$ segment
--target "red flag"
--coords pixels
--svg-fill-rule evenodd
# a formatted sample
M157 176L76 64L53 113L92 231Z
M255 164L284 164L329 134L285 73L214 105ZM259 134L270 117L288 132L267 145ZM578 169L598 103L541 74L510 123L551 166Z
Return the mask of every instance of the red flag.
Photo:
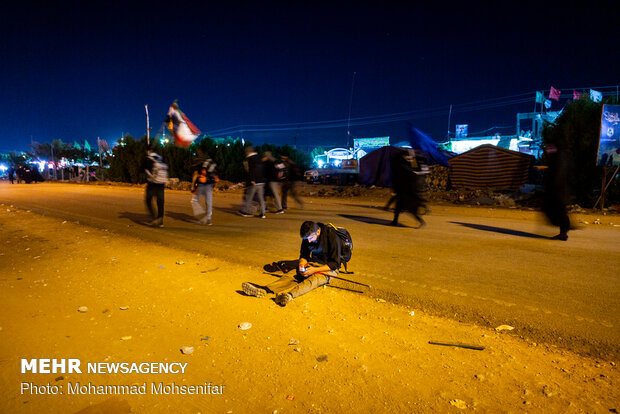
M175 145L187 148L197 138L200 131L187 117L180 109L176 101L170 106L166 121L167 127L171 132L175 140Z
M549 99L556 100L554 101L559 101L559 99L561 92L553 87L552 85L550 88L549 97L548 95Z
M581 95L581 93L575 90L573 90L573 99L575 100L579 100Z

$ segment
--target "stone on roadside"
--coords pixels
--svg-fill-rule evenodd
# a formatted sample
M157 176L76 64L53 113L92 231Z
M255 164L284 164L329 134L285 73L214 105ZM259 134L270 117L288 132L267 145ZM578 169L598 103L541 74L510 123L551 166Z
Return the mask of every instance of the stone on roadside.
M194 352L194 348L189 346L183 346L181 349L181 353L185 355L189 355L193 353Z

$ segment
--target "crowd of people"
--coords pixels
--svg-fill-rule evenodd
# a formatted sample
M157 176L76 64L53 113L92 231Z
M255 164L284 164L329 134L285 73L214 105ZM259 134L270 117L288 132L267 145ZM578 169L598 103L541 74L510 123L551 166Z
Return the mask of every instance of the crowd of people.
M303 208L304 204L296 189L296 181L300 179L299 169L288 153L283 153L280 160L276 159L271 152L267 151L259 155L252 146L246 146L243 164L246 174L245 190L238 214L245 217L253 217L255 213L254 202L258 203L257 217L266 219L267 207L267 199L273 199L274 214L283 214L288 208L288 201L289 195L294 199L299 207ZM219 181L216 163L206 154L202 148L198 148L196 155L192 160L191 205L197 224L212 226L213 196L214 185ZM153 145L147 151L144 167L147 178L146 194L145 202L152 219L147 224L154 227L163 227L165 187L168 177L168 169L161 156L157 145Z

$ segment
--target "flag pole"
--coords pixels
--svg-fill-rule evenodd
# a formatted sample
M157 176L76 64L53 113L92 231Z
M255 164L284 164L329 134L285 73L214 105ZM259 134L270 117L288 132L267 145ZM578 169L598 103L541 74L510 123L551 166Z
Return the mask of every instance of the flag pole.
M150 146L150 134L149 121L148 104L145 104L146 117L147 123L147 146Z
M102 161L101 148L101 144L100 137L97 138L97 139L99 154L99 158L100 164L99 162L100 172L100 180L103 181L103 170Z
M452 108L452 104L450 104L449 114L448 123L447 138L449 142L450 137L449 137L451 117Z

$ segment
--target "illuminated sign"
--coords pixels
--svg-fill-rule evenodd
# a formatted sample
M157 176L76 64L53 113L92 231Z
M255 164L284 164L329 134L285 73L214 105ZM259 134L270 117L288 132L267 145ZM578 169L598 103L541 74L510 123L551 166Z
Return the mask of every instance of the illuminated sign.
M379 148L390 145L389 141L391 137L387 136L387 137L363 138L354 139L354 149L365 148Z
M342 148L336 148L327 152L327 154L328 158L333 159L349 159L350 157L350 151L346 149Z
M467 137L468 133L468 124L457 124L456 127L456 133L455 137L458 138L462 138Z
M605 104L602 109L600 137L598 155L598 164L602 166L612 166L620 165L620 105L611 105Z

